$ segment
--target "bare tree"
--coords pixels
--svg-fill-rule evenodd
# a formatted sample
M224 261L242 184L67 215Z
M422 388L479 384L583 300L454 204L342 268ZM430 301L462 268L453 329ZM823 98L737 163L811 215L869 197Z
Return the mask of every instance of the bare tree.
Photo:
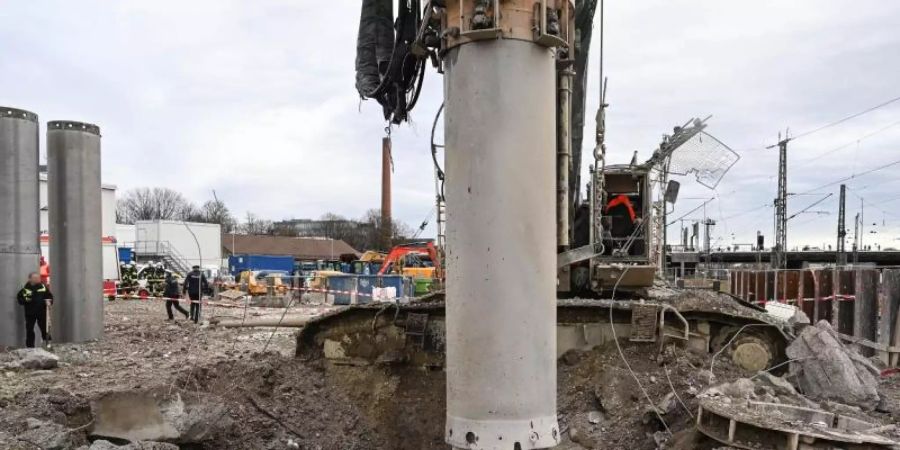
M269 231L272 235L276 236L291 237L298 237L299 235L297 228L287 223L274 223Z
M211 200L204 203L199 209L199 221L207 223L214 223L220 225L223 232L228 233L234 232L236 225L236 221L227 207L221 200Z
M357 220L349 219L333 213L326 213L317 221L304 221L303 226L299 228L295 227L291 230L295 236L310 237L321 237L342 240L357 249L362 250L370 249L387 250L383 237L383 229L379 210L369 210L362 218ZM409 226L399 221L394 221L391 225L391 246L409 239L414 234ZM290 227L291 220L284 225Z
M272 234L273 226L272 221L262 219L252 213L248 212L246 216L245 221L240 227L242 234L259 235Z
M166 188L145 188L133 189L125 193L117 202L116 216L120 223L132 224L141 220L184 220L186 215L191 213L193 206L184 196L176 191Z
M384 251L390 250L390 248L385 248L384 243L385 228L387 225L383 224L380 209L369 209L360 222L370 225L366 229L367 233L365 239L368 246L364 248L376 249ZM408 225L398 220L392 220L390 224L390 247L411 239L414 234L413 229Z

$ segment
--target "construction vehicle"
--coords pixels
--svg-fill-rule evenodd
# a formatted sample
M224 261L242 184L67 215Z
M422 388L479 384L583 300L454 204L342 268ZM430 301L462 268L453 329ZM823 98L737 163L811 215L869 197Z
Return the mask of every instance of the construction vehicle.
M358 261L367 263L374 262L379 262L377 263L383 262L387 255L382 252L371 250L367 250L359 257Z
M393 273L414 278L442 279L441 262L436 248L432 242L421 242L396 245L384 259L377 274L382 275Z
M438 180L438 211L445 201L449 215L446 266L434 258L436 270L446 267L448 291L409 303L358 305L336 310L310 321L298 335L297 356L325 358L339 365L387 364L446 369L448 409L445 440L456 448L549 448L559 442L554 409L555 389L546 391L555 363L547 360L574 349L587 349L621 337L642 342L680 341L696 350L728 355L740 366L755 373L780 362L792 329L763 310L720 292L674 289L664 281L666 206L676 201L678 183L669 181L670 174L694 174L701 183L714 187L738 156L706 132L706 120L692 119L666 136L646 161L614 166L606 164L605 83L597 118L596 142L586 199L580 199L581 145L590 40L597 0L579 2L543 0L463 0L398 2L396 21L387 1L365 0L362 5L357 63L357 86L362 96L378 100L389 123L402 123L415 105L428 61L445 75L445 157L446 177L431 143ZM554 214L547 202L546 154L507 155L508 148L533 152L535 139L546 144L542 127L555 122L556 145L544 149L556 159L556 254L546 251L547 224ZM544 404L529 403L525 412L504 400L510 385ZM557 297L555 307L547 294L546 267L554 255ZM544 57L553 55L555 76L547 77ZM547 109L547 88L555 92L556 112ZM714 145L722 154L706 158L706 144ZM530 435L522 430L524 416L532 418ZM532 378L509 377L526 370ZM539 64L539 71L518 64Z
M240 273L238 280L239 285L251 296L259 296L268 295L272 292L278 295L285 295L289 289L283 282L283 278L287 273L275 271L253 271L247 270Z

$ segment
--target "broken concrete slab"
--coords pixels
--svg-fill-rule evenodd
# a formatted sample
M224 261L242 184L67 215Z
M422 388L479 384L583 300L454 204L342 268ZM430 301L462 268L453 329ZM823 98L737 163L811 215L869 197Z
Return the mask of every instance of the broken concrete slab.
M787 347L786 354L791 359L789 377L804 395L817 400L829 400L859 407L868 411L876 408L881 400L878 391L878 370L869 360L843 344L828 322L822 320L813 327L808 327Z
M60 357L41 348L26 348L24 349L18 349L8 353L6 359L8 360L2 366L3 369L10 370L49 370L58 367Z
M719 386L719 389L722 393L734 399L747 399L754 396L755 385L754 382L746 378L741 378L733 382Z
M671 392L667 394L657 403L656 407L660 414L664 415L668 414L672 412L676 409L677 405L676 400L676 396L674 392Z
M26 419L26 430L16 436L15 440L28 443L39 448L46 450L63 450L75 447L84 438L71 433L65 426L52 422L44 421L32 418Z
M760 372L755 378L758 384L769 387L778 395L798 396L799 394L791 383L787 380L781 377L779 377L767 372Z
M100 439L95 441L89 446L82 446L77 450L179 450L178 446L174 444L150 441L144 441L133 443L131 443L121 446L114 444L109 441Z
M156 441L183 444L199 443L211 438L216 431L228 426L225 408L222 404L207 397L195 394L183 394L177 391L170 393L162 389L157 390L112 392L105 394L91 403L94 416L94 425L91 436L123 439L134 442L139 441Z

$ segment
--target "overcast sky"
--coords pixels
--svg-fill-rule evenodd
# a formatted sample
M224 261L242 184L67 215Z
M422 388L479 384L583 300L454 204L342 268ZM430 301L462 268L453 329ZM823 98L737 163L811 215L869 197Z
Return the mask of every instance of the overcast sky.
M380 148L384 125L375 102L360 102L354 87L355 42L359 12L359 0L336 0L325 4L308 0L74 1L0 0L0 104L36 111L43 120L68 119L97 123L103 131L103 180L125 190L140 186L164 186L176 189L198 203L211 198L213 189L240 218L248 211L272 219L318 217L329 211L354 218L379 205ZM742 155L740 161L713 192L686 177L673 219L714 198L686 219L702 219L704 214L718 221L714 234L717 245L751 242L759 229L772 241L772 202L776 189L777 150L765 150L787 126L797 135L900 96L900 3L881 1L607 1L606 70L609 77L608 143L611 162L627 162L635 149L648 158L663 133L692 117L712 115L708 131ZM789 192L823 194L792 196L788 201L790 214L830 193L835 194L812 210L829 214L801 214L789 222L789 245L834 245L838 185L815 188L900 159L900 101L853 120L794 141L789 146ZM434 185L428 143L431 121L441 101L441 76L430 70L423 97L412 116L412 123L394 130L394 214L412 226L433 215ZM849 181L848 226L865 198L866 241L900 248L900 164ZM585 147L590 150L598 83L592 78ZM596 41L590 70L596 76Z

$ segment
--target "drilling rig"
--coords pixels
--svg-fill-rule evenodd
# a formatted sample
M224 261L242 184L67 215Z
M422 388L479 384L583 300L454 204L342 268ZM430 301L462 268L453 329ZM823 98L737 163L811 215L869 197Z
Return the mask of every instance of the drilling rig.
M763 310L712 292L702 302L690 292L662 287L661 269L665 266L665 222L667 203L674 203L678 185L668 175L694 173L699 181L714 185L737 159L720 157L712 167L694 164L706 143L725 145L704 132L707 120L693 119L672 131L646 161L620 165L606 165L605 122L605 83L597 119L596 140L586 198L581 200L581 157L588 55L597 0L400 0L363 0L357 51L357 88L362 98L377 100L389 125L404 123L419 99L427 65L443 75L444 165L437 167L439 205L446 201L445 291L406 303L357 305L325 314L307 324L298 336L297 356L320 356L334 363L365 362L439 369L446 375L446 442L457 449L536 449L556 446L561 439L556 417L556 359L567 350L590 347L608 341L613 323L634 341L680 340L713 352L729 346L731 353L756 355L747 370L762 369L782 357L785 332L777 327L758 327L737 337L740 326L769 321Z

